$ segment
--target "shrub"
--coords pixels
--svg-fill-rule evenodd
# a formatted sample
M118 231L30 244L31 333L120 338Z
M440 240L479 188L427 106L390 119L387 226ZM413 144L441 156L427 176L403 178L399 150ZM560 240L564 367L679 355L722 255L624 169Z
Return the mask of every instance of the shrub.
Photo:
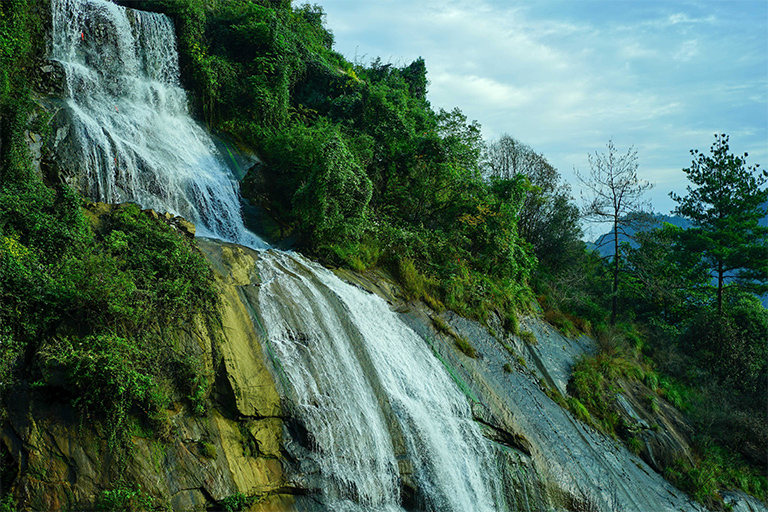
M591 425L593 422L592 418L589 412L582 402L578 399L574 397L568 397L567 404L570 410L583 422Z
M521 339L526 343L530 345L536 345L540 342L539 341L535 334L534 334L530 331L524 331L520 332L520 339Z
M470 343L469 341L462 337L458 336L455 339L457 347L467 356L471 358L477 358L477 353L474 347Z
M519 330L519 320L517 316L514 311L509 311L504 315L503 322L504 329L514 335L518 335L520 331Z
M433 316L431 319L434 326L436 330L440 333L452 336L456 336L455 334L448 324L441 318L437 316Z
M521 331L519 334L520 338L526 343L531 345L535 345L538 344L538 340L534 334L530 331Z
M627 447L630 451L636 455L639 455L642 451L644 447L643 441L639 438L633 435L627 442Z
M554 326L563 334L567 336L572 336L576 334L577 330L571 318L567 315L558 310L550 309L545 311L544 317L548 322Z
M104 422L111 448L128 448L129 418L142 417L165 431L162 411L173 396L194 398L198 410L211 381L198 376L202 366L195 356L183 355L174 334L199 314L208 322L216 322L217 302L210 269L204 259L184 236L142 214L136 205L123 206L101 217L96 232L90 230L77 197L64 185L51 190L29 175L25 181L7 183L0 191L0 337L2 355L3 395L7 396L15 384L14 375L29 372L36 376L35 389L42 387L48 396L71 399L83 416ZM18 358L22 353L35 354L34 358Z
M142 492L140 487L136 488L121 485L114 489L103 491L97 501L95 509L100 510L113 512L135 512L151 510L154 506L154 498L151 496Z
M238 512L250 506L254 501L254 497L249 497L242 493L238 492L223 499L220 503L223 509L227 512Z

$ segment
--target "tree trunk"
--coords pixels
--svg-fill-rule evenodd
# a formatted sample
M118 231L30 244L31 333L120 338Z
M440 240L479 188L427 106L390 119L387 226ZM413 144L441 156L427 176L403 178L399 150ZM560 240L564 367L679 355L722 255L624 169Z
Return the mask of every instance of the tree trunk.
M723 263L721 259L718 263L718 270L717 268L718 276L717 301L717 312L720 317L722 314L723 291L724 281L724 276Z
M614 264L612 298L612 304L611 317L610 321L611 325L615 324L617 313L617 308L619 273L619 257L620 259L619 251L618 228L618 223L617 220L614 224L614 247L615 249Z

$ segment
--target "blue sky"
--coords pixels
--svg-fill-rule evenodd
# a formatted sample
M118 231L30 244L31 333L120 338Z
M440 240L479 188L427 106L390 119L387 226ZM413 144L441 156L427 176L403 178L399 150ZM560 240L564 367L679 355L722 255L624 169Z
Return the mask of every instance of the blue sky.
M666 213L674 207L668 192L683 193L688 182L682 169L691 165L690 148L708 152L716 133L729 133L732 150L738 154L749 152L748 162L768 167L768 1L617 1L387 0L318 0L327 14L327 25L334 33L337 50L351 60L366 63L376 57L403 66L421 56L425 59L430 83L428 96L434 108L460 108L469 118L478 120L488 141L506 132L544 154L573 186L577 201L580 189L573 176L574 167L588 172L587 153L603 152L610 138L622 154L632 145L638 152L640 177L657 185L648 195L655 210Z

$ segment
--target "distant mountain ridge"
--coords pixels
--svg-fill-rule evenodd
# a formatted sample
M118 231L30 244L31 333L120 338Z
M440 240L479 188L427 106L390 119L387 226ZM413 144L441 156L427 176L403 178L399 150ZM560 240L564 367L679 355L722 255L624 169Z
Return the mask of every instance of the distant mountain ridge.
M660 228L665 222L686 229L692 225L692 222L680 216L673 216L665 214L655 213L652 216L653 221L634 226L629 225L624 228L625 233L619 233L619 243L628 242L633 248L638 245L631 237L639 231L650 231L651 229ZM596 251L602 256L612 256L615 254L614 233L611 231L601 235L593 242L587 242L588 248Z
M692 226L692 222L678 215L673 216L659 213L652 214L653 221L637 227L628 226L624 229L626 234L619 234L619 243L628 242L633 248L639 245L630 237L639 231L647 231L661 227L665 222L686 229ZM587 242L588 249L596 251L603 257L611 257L615 255L614 235L612 231L599 236L594 242ZM759 225L764 226L768 226L768 202L763 204L763 208L767 210L766 215L759 221ZM768 294L759 297L764 307L768 308Z
M647 231L660 227L665 223L667 223L686 229L692 226L692 221L678 215L672 215L657 213L652 214L653 222L649 222L644 226L639 226L635 227L629 226L625 227L626 234L619 234L619 243L628 242L633 248L638 246L630 237L639 231ZM614 233L611 231L600 236L593 242L587 242L588 249L596 250L601 256L612 256L615 254ZM764 226L768 226L768 201L762 205L766 211L766 215L759 221L759 225Z

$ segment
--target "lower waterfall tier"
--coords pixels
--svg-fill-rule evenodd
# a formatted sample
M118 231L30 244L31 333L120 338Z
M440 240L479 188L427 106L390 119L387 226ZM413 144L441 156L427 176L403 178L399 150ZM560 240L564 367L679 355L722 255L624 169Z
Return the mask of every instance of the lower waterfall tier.
M215 380L207 417L197 417L180 402L168 409L170 428L166 440L134 435L134 453L120 477L121 484L176 510L194 510L244 499L257 511L420 510L598 511L669 512L704 510L617 442L581 424L543 393L538 377L517 364L512 372L501 369L511 358L506 349L479 324L445 312L440 317L477 348L480 357L471 360L456 348L453 339L434 330L431 309L401 301L384 276L328 271L294 254L254 251L241 246L201 239L199 245L214 271L221 301L221 322L215 331L179 336L186 349L201 354ZM18 471L15 496L20 507L34 510L87 508L117 481L108 445L100 429L78 422L70 405L32 400L32 393L17 398L0 439L4 464ZM537 319L524 320L537 335L542 369L555 375L557 361L542 356L550 349L574 354L589 348L589 340L568 340ZM743 496L734 496L734 503L764 511L765 507Z

